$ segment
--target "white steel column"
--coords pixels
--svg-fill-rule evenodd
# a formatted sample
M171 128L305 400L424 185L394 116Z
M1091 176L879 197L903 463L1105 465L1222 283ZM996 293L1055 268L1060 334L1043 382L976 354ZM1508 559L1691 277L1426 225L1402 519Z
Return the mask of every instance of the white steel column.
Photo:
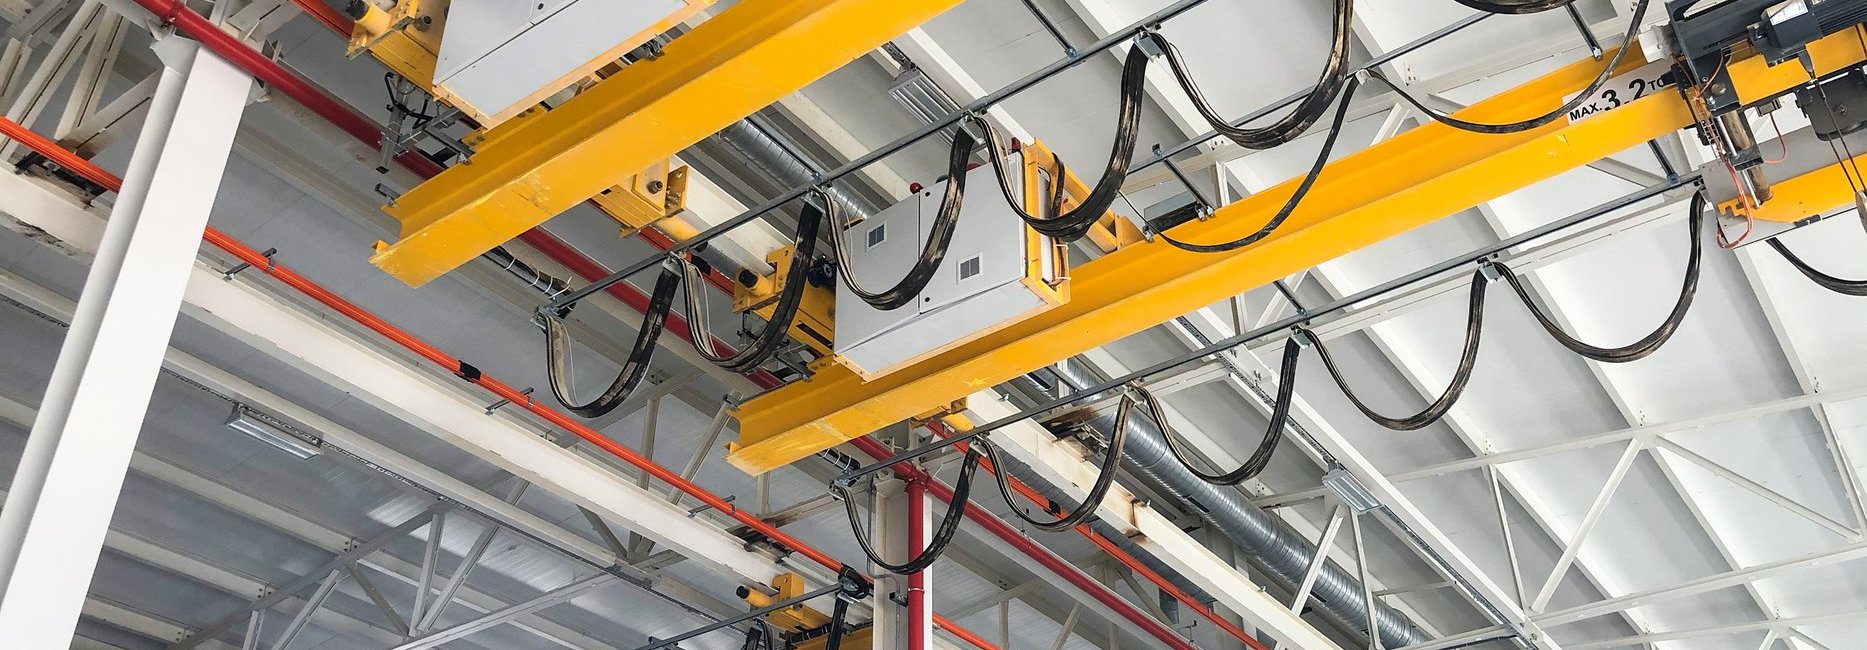
M14 647L61 647L70 641L127 469L208 216L253 82L245 73L187 41L171 39L156 46L167 66L91 269L0 519L0 636Z
M888 475L876 481L871 502L872 527L865 532L882 555L892 561L904 561L909 555L907 531L907 498L904 481ZM908 618L907 609L901 603L906 601L908 582L905 578L871 566L871 575L877 576L871 601L873 620L870 646L874 650L902 650L906 649Z

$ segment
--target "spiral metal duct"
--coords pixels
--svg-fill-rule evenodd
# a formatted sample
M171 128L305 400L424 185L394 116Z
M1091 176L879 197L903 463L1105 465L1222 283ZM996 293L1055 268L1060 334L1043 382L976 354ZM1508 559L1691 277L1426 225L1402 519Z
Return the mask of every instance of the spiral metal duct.
M822 168L814 161L806 160L803 155L751 119L744 119L731 124L714 136L716 140L740 154L759 171L782 185L789 186L812 184ZM835 183L825 189L831 200L836 202L847 219L859 219L878 212L880 208Z
M1160 428L1147 417L1130 417L1123 465L1153 491L1174 500L1180 508L1194 513L1231 539L1253 564L1291 591L1299 585L1317 546L1268 512L1250 503L1239 492L1206 483L1182 467L1172 456ZM1312 607L1340 625L1366 633L1367 619L1362 586L1352 574L1331 562L1324 565L1312 589ZM1384 647L1396 648L1427 641L1431 638L1403 613L1381 604L1376 615ZM1049 368L1074 389L1097 384L1100 380L1071 359ZM1105 431L1115 423L1112 412L1091 420L1089 425Z

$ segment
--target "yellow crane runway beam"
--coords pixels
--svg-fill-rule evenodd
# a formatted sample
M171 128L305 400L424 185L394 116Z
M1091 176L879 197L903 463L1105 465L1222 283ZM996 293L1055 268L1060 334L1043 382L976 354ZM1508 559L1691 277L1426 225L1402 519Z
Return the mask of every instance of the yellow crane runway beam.
M407 192L384 210L401 222L401 239L393 244L379 243L371 262L411 286L419 286L593 196L814 81L956 5L962 0L743 0L670 43L658 59L631 64L550 112L516 126L467 160Z
M1527 132L1505 135L1476 134L1430 123L1328 165L1306 200L1278 232L1253 246L1222 254L1192 254L1158 241L1131 245L1074 270L1072 302L933 358L866 383L848 370L828 367L809 380L784 386L740 406L741 437L727 457L735 466L756 475L1045 366L1520 189L1693 124L1692 113L1676 91L1668 89L1573 123L1559 122ZM1503 123L1552 110L1595 78L1602 64L1589 58L1459 112L1462 119ZM1220 209L1211 219L1174 228L1176 238L1201 243L1231 240L1257 230L1286 202L1297 182L1293 180ZM1728 66L1739 96L1748 101L1774 96L1809 80L1799 64L1766 67L1761 58L1750 56ZM1862 40L1852 31L1825 38L1810 47L1820 74L1863 62ZM1620 73L1639 67L1638 57L1629 57Z

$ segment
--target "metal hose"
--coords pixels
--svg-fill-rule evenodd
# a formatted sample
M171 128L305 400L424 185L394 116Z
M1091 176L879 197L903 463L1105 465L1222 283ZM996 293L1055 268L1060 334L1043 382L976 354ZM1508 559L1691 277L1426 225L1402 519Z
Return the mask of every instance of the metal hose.
M1295 590L1317 546L1274 516L1250 503L1239 492L1210 485L1187 471L1173 456L1160 429L1149 418L1129 418L1125 467L1152 491L1174 500L1180 508L1196 514L1231 539L1255 566L1290 590ZM1312 588L1311 607L1345 628L1366 632L1368 618L1359 581L1333 562L1325 563ZM1382 604L1377 611L1377 621L1384 647L1396 648L1427 641L1431 637L1400 612ZM1096 384L1098 379L1070 360L1049 366L1066 382L1078 388ZM1105 415L1092 420L1089 425L1103 429L1112 425L1113 416Z
M1119 529L1103 520L1095 518L1087 522L1090 528L1100 536L1110 541L1154 572L1166 578L1177 587L1199 602L1210 604L1216 599L1185 578L1174 569L1137 544ZM1061 504L1076 504L1076 500L1069 497L1048 481L1025 481L1029 487L1049 500ZM1010 383L1033 399L1038 399L1050 393L1050 389L1028 376L1017 377ZM1025 469L1022 463L1013 458L1006 458L1003 464L1007 471L1017 474Z
M740 154L763 174L785 186L811 185L821 172L821 166L815 161L805 159L803 155L761 126L748 119L734 122L716 134L715 139ZM845 217L851 219L860 219L879 211L877 206L839 186L832 184L824 188L824 192L836 203Z

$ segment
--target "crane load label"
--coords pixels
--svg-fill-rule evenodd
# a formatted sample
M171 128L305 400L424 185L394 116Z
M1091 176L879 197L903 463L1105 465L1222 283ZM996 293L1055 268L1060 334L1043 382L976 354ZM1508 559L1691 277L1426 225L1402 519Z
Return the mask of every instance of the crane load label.
M1568 120L1573 123L1619 107L1672 85L1667 73L1671 70L1671 62L1662 60L1649 64L1630 72L1610 78L1585 101L1578 105L1568 113ZM1565 104L1581 94L1577 93L1564 97Z

